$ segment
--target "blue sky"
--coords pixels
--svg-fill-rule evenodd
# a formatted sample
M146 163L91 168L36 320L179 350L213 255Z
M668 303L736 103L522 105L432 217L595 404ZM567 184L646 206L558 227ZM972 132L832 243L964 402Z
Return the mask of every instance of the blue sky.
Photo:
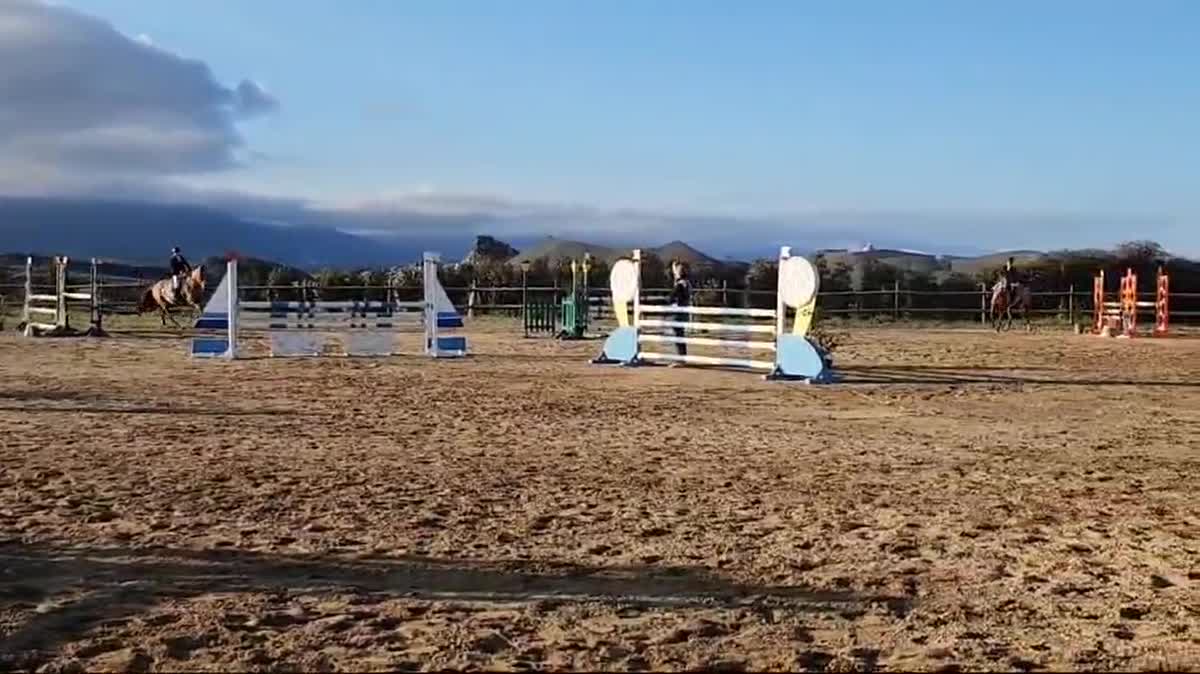
M253 80L278 101L278 110L237 125L256 158L245 167L174 176L187 184L342 204L407 200L412 194L615 211L622 209L687 216L729 218L776 223L810 222L816 213L861 223L861 235L908 246L931 240L953 248L1109 245L1129 238L1153 238L1185 252L1200 252L1200 1L1030 1L981 3L931 0L826 2L677 0L484 1L70 0L64 4L110 22L127 36L145 35L161 48L206 63L219 83Z

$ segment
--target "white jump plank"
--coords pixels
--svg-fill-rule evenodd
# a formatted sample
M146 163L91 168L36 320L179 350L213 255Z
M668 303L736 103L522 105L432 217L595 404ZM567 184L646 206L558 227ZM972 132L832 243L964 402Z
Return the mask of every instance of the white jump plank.
M677 354L671 354L640 351L637 357L648 360L658 360L707 365L770 370L775 369L775 364L768 361L714 357L691 355L681 356Z
M279 300L280 301L243 301L238 304L244 310L264 311L268 310L291 311L312 311L319 312L334 309L339 310L355 308L367 308L384 310L391 305L381 301L318 301L314 302L306 301Z
M656 343L687 344L702 346L711 346L767 350L768 351L775 351L776 347L773 342L763 341L738 341L714 338L694 337L679 337L659 335L638 334L639 342Z
M89 293L80 293L64 292L63 294L64 298L71 300L79 300L88 301L92 300L92 295Z
M652 319L641 319L636 322L638 327L678 328L696 330L719 332L719 331L773 334L776 329L774 325L748 325L696 322L681 322Z
M348 311L338 313L289 311L270 312L265 311L242 311L239 316L246 320L275 321L298 320L306 322L315 322L336 324L344 322L357 322L365 320L376 320L384 322L419 323L423 316L419 313L400 313L388 314L384 312L371 310L354 312Z
M58 302L58 297L55 295L32 294L27 298L31 301L54 302Z
M258 313L275 311L281 313L311 313L315 314L330 313L344 313L349 309L374 313L385 312L391 310L399 314L411 314L416 312L408 311L395 311L399 309L423 309L423 303L385 303L377 301L368 302L358 301L321 301L313 303L306 302L284 301L273 302L265 301L243 301L239 303L241 310Z
M54 324L39 323L31 322L26 324L26 327L35 329L48 331L57 329L59 327Z
M696 306L682 306L642 304L638 306L642 313L669 313L699 315L737 316L768 318L774 319L777 314L774 309L745 308L706 307Z
M361 300L331 301L320 300L313 302L279 302L274 306L278 308L286 305L290 311L300 308L317 312L333 309L341 310L346 309L388 310L392 305L383 301L375 300L367 301ZM244 307L251 303L243 303ZM270 303L266 303L266 307L270 307ZM263 303L254 303L255 306Z
M30 306L28 308L28 312L33 313L39 313L51 315L57 315L57 308L51 308Z
M369 318L352 321L345 321L336 323L293 318L283 319L284 318L247 320L239 318L239 326L247 329L270 330L313 330L331 332L339 332L353 330L372 330L384 332L418 333L423 327L418 324L399 324L393 321Z

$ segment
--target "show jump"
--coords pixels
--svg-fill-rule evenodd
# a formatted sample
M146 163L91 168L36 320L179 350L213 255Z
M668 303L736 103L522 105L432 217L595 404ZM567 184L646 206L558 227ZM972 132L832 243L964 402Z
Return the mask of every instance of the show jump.
M617 260L610 273L613 310L619 325L605 341L602 355L593 362L629 365L670 362L763 371L768 379L803 380L815 383L830 382L829 356L807 336L816 308L819 274L806 258L791 255L790 247L782 247L778 263L778 282L775 309L686 306L644 303L641 298L641 250L633 250L632 259ZM682 344L774 353L772 360L667 353L644 348L659 344ZM695 336L687 333L706 333L714 336Z
M453 358L467 356L466 336L443 336L441 331L464 328L462 317L451 302L438 278L440 257L426 252L423 257L423 300L417 301L378 300L325 301L318 299L291 301L245 301L240 298L237 259L229 259L224 277L196 323L197 330L219 332L193 338L191 353L194 357L237 359L240 355L241 330L256 330L266 335L272 357L320 356L328 354L331 346L341 346L336 355L353 356L380 356L399 355L396 335L421 331L424 336L424 354L437 358Z

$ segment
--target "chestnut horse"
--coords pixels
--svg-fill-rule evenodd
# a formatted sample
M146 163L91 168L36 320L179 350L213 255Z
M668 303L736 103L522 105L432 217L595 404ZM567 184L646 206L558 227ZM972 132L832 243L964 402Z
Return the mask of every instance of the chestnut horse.
M168 319L178 328L182 327L169 313L170 309L182 307L193 307L197 311L202 311L201 304L206 286L206 277L203 265L194 267L190 273L180 281L180 288L177 293L174 289L171 277L159 280L144 292L138 306L137 314L158 310L164 328Z
M1028 286L1020 283L1014 283L1010 293L1006 280L1002 278L993 285L990 308L992 326L997 331L1011 329L1014 311L1019 311L1021 315L1027 331L1031 330L1030 312L1032 308L1032 295Z

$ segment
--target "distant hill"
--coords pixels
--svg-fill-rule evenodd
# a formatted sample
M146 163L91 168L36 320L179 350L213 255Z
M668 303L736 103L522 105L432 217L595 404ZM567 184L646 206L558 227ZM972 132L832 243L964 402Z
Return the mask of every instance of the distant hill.
M154 279L164 277L167 273L165 264L153 265L141 265L111 261L98 257L98 274L104 280L131 280ZM84 282L91 274L91 257L73 257L69 259L68 276L71 283ZM0 267L18 277L23 275L28 254L5 253L0 255ZM48 273L52 265L51 256L35 254L33 262L36 274Z
M668 262L675 259L693 267L717 266L723 263L719 260L707 255L681 241L676 240L654 249L653 252L661 259Z
M869 249L858 251L836 250L817 251L831 266L841 263L853 269L860 267L870 261L879 262L905 271L917 273L934 273L950 269L948 262L939 256L921 252L885 249Z
M619 248L551 237L516 255L510 262L517 263L523 260L532 261L542 259L550 261L566 259L581 259L586 252L596 259L611 262L631 255L632 248ZM717 266L725 263L704 253L681 241L673 241L662 246L641 248L646 253L652 253L664 261L680 260L692 267Z
M171 246L180 245L190 260L221 256L230 251L308 271L329 267L343 270L403 265L417 262L425 250L443 251L446 261L462 258L519 261L579 259L586 253L608 262L629 255L634 244L666 261L679 258L694 268L717 268L727 276L748 262L716 258L679 239L656 247L645 240L619 247L551 237L535 241L519 252L504 242L481 235L472 249L473 234L461 227L450 233L394 228L390 237L376 237L347 233L327 226L279 225L248 219L220 209L197 206L85 198L33 198L0 196L0 253L14 254L0 260L4 269L22 268L25 255L67 255L73 258L72 277L82 270L92 256L106 261L102 274L126 278L158 278L164 273ZM912 272L941 276L958 273L972 276L1001 266L1010 255L1026 266L1046 259L1046 252L1018 250L973 257L940 255L918 251L869 247L863 250L826 250L816 251L830 263L860 269L873 262ZM1112 251L1096 251L1096 259L1103 259ZM653 242L653 230L644 235Z
M190 259L222 255L232 249L247 255L276 260L302 268L384 266L409 263L419 259L432 242L390 239L383 240L353 235L325 227L283 226L250 221L220 210L205 207L87 199L0 197L0 252L48 255L66 255L83 260L96 256L131 265L165 265L173 245L181 246ZM441 241L439 247L469 248L469 239L457 243Z
M1001 252L977 257L960 257L950 258L950 267L953 272L973 276L977 274L1003 267L1009 257L1013 257L1015 262L1018 266L1031 264L1039 262L1046 258L1046 254L1038 251L1022 250Z
M870 261L881 263L907 272L940 276L954 273L972 276L1002 267L1009 257L1013 257L1018 266L1035 264L1045 259L1047 254L1038 251L1022 250L999 252L976 257L936 255L922 252L888 249L868 249L859 251L827 250L817 252L831 265L843 264L856 271Z
M610 261L629 255L629 250L619 249L576 241L549 237L531 248L521 251L509 261L514 264L518 264L524 260L534 261L542 259L549 261L555 261L565 259L581 259L585 253L590 253L594 259Z

